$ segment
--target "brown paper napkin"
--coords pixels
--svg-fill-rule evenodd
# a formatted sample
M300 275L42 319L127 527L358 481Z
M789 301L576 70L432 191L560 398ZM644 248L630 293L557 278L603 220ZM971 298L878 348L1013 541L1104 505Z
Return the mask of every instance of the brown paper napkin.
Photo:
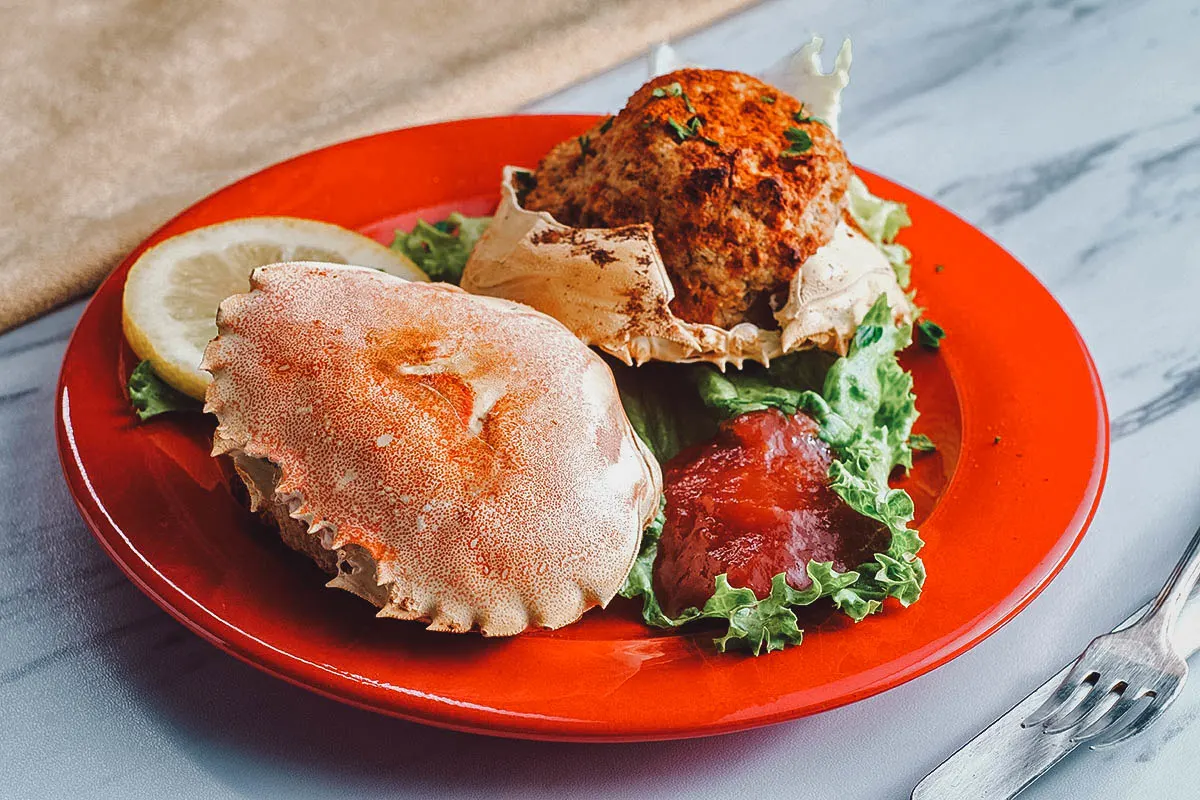
M648 45L702 25L744 4L747 0L508 0L331 2L327 0L192 1L188 0L45 0L0 8L0 331L87 292L139 241L192 201L234 179L290 155L354 136L442 119L505 112L647 50Z

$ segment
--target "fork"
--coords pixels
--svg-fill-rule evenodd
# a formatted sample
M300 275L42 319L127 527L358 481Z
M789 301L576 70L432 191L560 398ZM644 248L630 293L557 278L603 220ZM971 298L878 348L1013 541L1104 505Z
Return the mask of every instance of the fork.
M1130 627L1095 638L1077 660L1064 680L1042 705L1024 720L1022 727L1041 725L1046 733L1053 734L1076 730L1070 741L1089 744L1093 750L1108 747L1136 736L1159 718L1176 698L1188 674L1187 663L1172 645L1172 634L1181 609L1200 575L1200 532L1198 528L1170 577L1145 614Z

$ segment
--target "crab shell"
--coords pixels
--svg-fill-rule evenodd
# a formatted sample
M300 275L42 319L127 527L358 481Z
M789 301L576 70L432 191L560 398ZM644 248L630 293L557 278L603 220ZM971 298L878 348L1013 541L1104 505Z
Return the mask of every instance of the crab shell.
M229 455L249 491L252 507L275 519L286 542L336 574L329 585L353 592L380 607L378 616L425 621L430 629L463 632L476 628L486 635L514 635L532 626L555 628L572 622L590 607L607 604L623 583L661 496L660 468L629 426L609 367L557 321L526 307L495 298L475 297L449 285L409 282L369 269L304 262L261 267L251 275L251 292L225 299L218 314L219 335L207 346L203 367L213 374L205 408L219 418L212 453Z
M846 222L839 222L830 241L805 261L790 282L786 304L774 314L780 328L768 330L746 322L727 328L681 320L669 309L675 291L656 245L650 223L614 228L575 228L559 223L550 213L525 210L520 204L515 184L519 167L505 167L500 205L491 224L473 250L460 283L468 292L504 298L529 305L561 321L587 344L595 346L631 365L652 360L742 365L747 359L763 363L791 351L817 347L844 354L859 323L880 295L885 293L898 321L910 322L914 310L883 253L864 235Z

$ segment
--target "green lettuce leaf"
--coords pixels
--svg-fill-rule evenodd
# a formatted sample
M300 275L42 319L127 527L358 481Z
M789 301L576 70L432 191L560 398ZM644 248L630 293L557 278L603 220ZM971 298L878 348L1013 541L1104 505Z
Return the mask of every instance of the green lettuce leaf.
M913 434L909 440L910 448L915 452L931 452L937 450L936 444L931 438L924 434Z
M453 211L446 220L431 224L419 219L412 232L397 231L391 247L414 261L432 280L458 284L471 251L490 222L492 217L468 217Z
M900 368L896 355L912 342L910 325L894 325L885 297L881 296L859 325L847 356L835 362L828 372L822 393L829 406L831 416L844 421L853 432L847 440L845 427L824 437L831 445L841 448L847 460L858 455L856 448L881 436L883 449L872 465L879 483L886 485L886 477L896 465L911 468L911 450L908 441L916 414L911 375Z
M908 288L910 281L911 270L909 262L911 252L902 245L897 244L893 241L901 229L912 224L904 203L882 199L871 194L864 183L856 176L851 176L847 194L849 212L862 230L882 251L892 266L901 287Z
M806 406L806 392L775 384L767 376L732 374L724 374L711 367L700 369L694 376L697 388L705 404L720 414L721 418L730 418L754 411L776 408L787 414L793 414Z
M145 360L138 364L130 375L127 386L131 404L140 419L144 421L160 414L175 411L199 411L203 407L200 402L178 391L164 382L153 370L149 361Z
M696 368L691 365L653 363L631 368L611 358L606 358L613 372L626 413L637 434L661 463L668 461L684 448L713 438L717 431L717 421L697 396L692 383L691 371Z
M917 416L911 376L900 367L896 354L911 343L911 327L895 325L885 296L881 296L864 318L845 357L834 360L825 373L820 392L813 390L814 364L789 356L778 360L769 367L722 373L707 365L691 367L690 377L704 405L720 419L773 407L790 414L803 409L818 421L821 436L837 454L830 468L831 486L852 509L887 526L891 536L888 549L854 570L838 573L830 563L809 563L806 568L813 583L803 591L793 589L782 574L775 576L769 596L760 599L748 588L732 587L724 574L717 579L713 595L702 609L688 609L673 619L666 616L653 593L652 572L662 528L662 514L644 535L637 563L621 592L624 597L643 597L643 619L653 627L674 627L698 620L717 619L728 625L725 633L715 641L720 650L738 646L756 654L800 643L802 634L792 607L808 605L828 596L834 606L857 622L880 609L885 599L893 596L905 607L918 599L926 574L917 553L922 544L917 531L908 527L915 509L907 492L889 487L888 479L895 466L912 467L911 428Z
M723 419L767 408L776 408L788 414L807 408L814 398L807 396L822 389L825 378L837 357L830 353L814 349L790 354L774 360L768 369L752 362L740 370L721 372L709 365L693 365L691 378L704 404Z
M684 448L714 438L719 420L756 410L773 407L792 413L801 408L804 391L820 390L829 368L837 356L823 351L811 350L789 355L773 361L769 370L757 364L747 364L745 368L722 373L707 364L673 364L651 363L631 368L612 358L605 357L616 379L625 410L635 430L660 462L668 461Z
M714 592L702 609L688 608L675 618L666 617L653 592L651 581L653 563L662 526L661 520L657 519L648 530L650 544L644 537L642 549L630 578L620 592L623 597L641 597L643 601L643 619L649 625L662 628L675 627L702 620L718 620L726 625L725 633L714 640L718 650L745 649L755 655L802 643L803 633L793 608L807 606L823 598L831 598L837 606L842 596L856 596L851 588L860 578L857 572L837 572L831 562L809 562L806 569L811 582L803 591L791 587L782 573L773 577L771 590L765 598L758 598L751 589L731 587L725 574L716 578Z
M658 513L643 532L639 553L629 574L619 592L622 597L630 598L643 597L643 617L647 624L656 627L673 627L676 623L666 616L658 602L652 587L653 565L656 558L665 518L661 505Z

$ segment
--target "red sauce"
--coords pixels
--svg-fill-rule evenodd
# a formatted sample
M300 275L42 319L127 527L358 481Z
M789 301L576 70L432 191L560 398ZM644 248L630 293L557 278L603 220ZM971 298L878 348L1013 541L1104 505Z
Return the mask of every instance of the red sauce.
M886 527L851 510L829 485L828 471L834 454L818 436L818 423L804 413L789 417L776 410L750 413L723 423L715 440L687 449L668 462L664 471L666 519L654 572L655 590L672 616L690 606L701 606L713 593L716 577L726 572L733 587L750 587L760 598L769 592L772 578L783 571L793 588L802 589L810 584L805 567L809 560L832 561L838 570L854 569L889 544Z

